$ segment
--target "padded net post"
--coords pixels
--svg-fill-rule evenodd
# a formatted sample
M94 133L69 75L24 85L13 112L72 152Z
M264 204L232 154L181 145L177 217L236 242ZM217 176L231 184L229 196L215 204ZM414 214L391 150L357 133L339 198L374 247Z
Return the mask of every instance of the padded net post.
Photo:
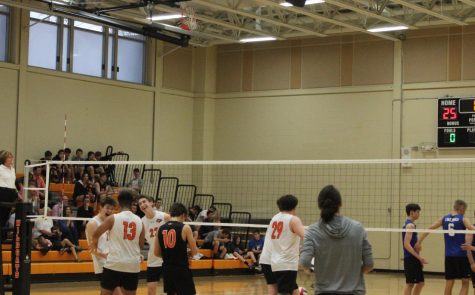
M27 220L27 216L32 214L32 203L16 203L15 220L13 236L12 259L12 275L13 295L30 295L31 254L31 244L32 222Z

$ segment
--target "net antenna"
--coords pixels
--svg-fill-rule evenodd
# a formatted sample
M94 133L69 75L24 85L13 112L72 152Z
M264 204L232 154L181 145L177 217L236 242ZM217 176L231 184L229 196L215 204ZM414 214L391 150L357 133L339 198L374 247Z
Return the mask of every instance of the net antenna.
M182 17L179 22L179 27L184 30L189 31L194 31L198 29L198 24L196 18L196 9L185 2L182 2L180 5L182 16Z

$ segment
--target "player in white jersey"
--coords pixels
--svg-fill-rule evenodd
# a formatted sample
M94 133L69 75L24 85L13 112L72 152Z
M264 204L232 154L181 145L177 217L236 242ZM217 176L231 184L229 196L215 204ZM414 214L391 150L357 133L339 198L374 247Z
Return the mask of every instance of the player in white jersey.
M105 220L109 216L113 213L113 211L117 205L117 201L111 197L105 197L101 199L100 205L101 207L99 213L92 220L87 223L86 228L86 235L88 244L91 248L92 238L95 231ZM94 272L98 277L100 282L102 275L103 269L109 250L107 233L104 233L99 237L97 245L97 250L92 256L93 262ZM122 294L120 288L116 288L114 291L114 295L118 295Z
M138 200L138 205L140 209L145 215L142 219L145 234L145 238L149 246L147 262L147 283L148 295L155 295L157 291L157 284L160 279L162 272L162 266L163 262L162 258L154 255L155 240L160 226L170 219L170 215L159 211L154 208L154 202L151 197L141 195Z
M267 229L262 253L260 257L260 263L262 267L268 287L269 295L286 294L294 295L299 294L298 286L296 282L298 269L300 240L304 238L304 228L299 217L295 216L298 199L292 195L284 195L277 200L277 204L280 212L273 217Z
M91 249L93 253L97 252L99 238L107 231L109 231L109 253L105 264L103 270L101 281L101 295L111 295L116 287L120 287L124 295L135 295L138 283L138 276L140 272L141 256L140 251L144 244L145 238L142 221L139 217L130 211L134 198L134 193L128 189L120 191L118 199L121 212L110 216L100 225L94 233L92 238Z

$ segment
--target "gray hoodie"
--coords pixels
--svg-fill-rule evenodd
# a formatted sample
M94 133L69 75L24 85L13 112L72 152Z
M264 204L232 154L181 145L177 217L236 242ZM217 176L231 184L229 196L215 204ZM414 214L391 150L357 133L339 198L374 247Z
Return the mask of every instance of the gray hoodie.
M306 232L304 242L303 249L300 256L300 264L307 268L311 266L312 257L314 259L314 266L316 279L315 294L327 293L363 295L366 291L362 270L362 266L373 266L372 249L363 226L358 222L343 216L336 216L328 223L319 222L311 225Z

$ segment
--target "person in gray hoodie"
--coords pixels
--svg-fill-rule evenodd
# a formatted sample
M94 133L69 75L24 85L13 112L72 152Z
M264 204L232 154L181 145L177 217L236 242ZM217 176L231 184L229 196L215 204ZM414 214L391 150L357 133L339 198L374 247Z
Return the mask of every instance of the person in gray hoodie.
M370 272L373 268L372 248L368 240L365 228L358 222L339 214L342 203L340 192L332 185L327 185L320 191L318 198L318 206L321 211L321 218L319 222L310 225L305 235L304 242L300 257L300 263L303 268L310 268L313 258L316 281L315 288L315 294L322 295L344 294L363 295L366 291L363 274Z

